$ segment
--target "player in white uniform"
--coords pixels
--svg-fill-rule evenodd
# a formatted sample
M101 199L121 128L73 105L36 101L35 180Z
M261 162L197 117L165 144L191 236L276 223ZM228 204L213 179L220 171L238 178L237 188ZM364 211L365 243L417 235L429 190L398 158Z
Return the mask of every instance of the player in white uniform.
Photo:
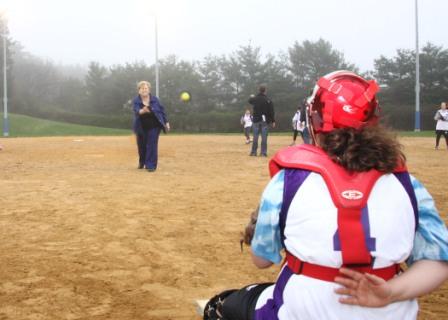
M282 261L281 250L285 252L285 262L275 283L255 284L242 289L223 292L210 300L204 313L204 319L250 320L285 319L416 319L418 308L415 298L440 286L448 277L448 233L445 225L438 215L431 197L420 183L406 171L404 156L397 142L377 125L378 104L375 95L379 88L375 81L368 81L348 71L338 71L320 78L308 102L308 119L315 146L303 145L285 149L276 154L270 163L272 179L263 193L252 248L253 261L258 268L265 268ZM405 262L410 266L405 272L399 273L399 265ZM414 281L406 287L406 281ZM366 277L372 281L370 287Z
M436 142L435 149L437 150L439 147L439 142L442 135L444 136L446 145L448 150L448 111L446 102L442 102L440 108L436 113L434 119L435 120L437 121L436 126Z
M243 126L244 130L244 134L246 138L246 144L248 144L253 141L250 138L250 131L252 126L253 120L253 118L249 109L248 108L245 112L245 114L241 117L240 121Z

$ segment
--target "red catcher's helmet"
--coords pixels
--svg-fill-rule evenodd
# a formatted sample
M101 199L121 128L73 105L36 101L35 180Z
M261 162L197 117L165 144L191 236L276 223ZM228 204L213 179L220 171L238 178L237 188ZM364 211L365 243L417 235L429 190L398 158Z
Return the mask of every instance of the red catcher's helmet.
M378 84L373 80L368 81L354 73L349 71L342 70L330 73L319 79L315 87L311 96L307 101L310 124L314 133L325 132L329 132L336 128L352 128L359 129L366 125L377 123L379 107L375 95L379 90Z

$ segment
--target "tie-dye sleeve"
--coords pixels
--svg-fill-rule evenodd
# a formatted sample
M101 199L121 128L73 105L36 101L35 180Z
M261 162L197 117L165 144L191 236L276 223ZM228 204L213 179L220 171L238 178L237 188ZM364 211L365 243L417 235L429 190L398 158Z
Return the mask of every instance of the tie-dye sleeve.
M279 215L282 205L283 198L284 172L282 169L273 177L263 192L260 204L259 214L253 239L251 245L253 253L258 256L274 263L280 263L282 259L280 252L282 249L279 225Z
M448 261L448 232L445 224L439 215L433 199L429 193L425 188L415 177L411 176L411 180L418 204L419 222L415 237L413 249L407 263L410 264L418 260L429 260Z

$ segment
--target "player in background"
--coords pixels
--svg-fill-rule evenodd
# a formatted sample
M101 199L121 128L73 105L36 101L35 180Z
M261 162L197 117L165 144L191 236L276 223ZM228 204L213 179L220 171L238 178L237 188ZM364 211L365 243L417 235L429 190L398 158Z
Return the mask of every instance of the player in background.
M448 232L436 209L433 199L421 183L407 172L404 155L396 138L378 124L378 102L375 96L379 88L375 81L368 81L350 71L337 71L319 79L308 102L308 117L313 144L285 148L277 153L270 162L271 180L262 194L252 247L252 260L257 267L266 268L281 262L283 251L285 259L275 283L254 284L239 290L228 290L211 299L204 310L204 319L260 320L271 319L360 319L379 320L416 319L418 311L417 297L435 290L448 278ZM404 272L400 271L402 262L409 266Z
M244 134L246 139L246 144L248 144L253 141L252 140L250 137L250 131L252 126L253 118L249 109L246 109L245 114L241 117L240 122L243 127Z
M304 123L304 127L302 131L302 137L305 144L310 144L312 143L309 129L307 113L307 98L305 98L302 103L301 110L300 120L303 125ZM312 92L312 90L310 93L311 96Z
M305 142L304 137L303 139L304 122L301 122L301 107L299 107L294 115L292 119L293 135L293 141L290 145L290 146L294 146L296 143L296 139L299 132L304 142Z
M448 111L447 107L446 102L442 102L440 106L440 108L436 113L434 119L436 122L437 120L435 134L436 132L436 142L435 149L437 150L439 147L439 142L442 135L444 136L447 148L448 150Z
M258 95L251 95L248 101L253 107L253 141L250 156L257 156L258 142L259 135L261 135L261 150L259 155L263 157L267 157L267 141L268 137L269 127L275 128L275 114L273 101L267 96L267 89L266 85L259 85Z

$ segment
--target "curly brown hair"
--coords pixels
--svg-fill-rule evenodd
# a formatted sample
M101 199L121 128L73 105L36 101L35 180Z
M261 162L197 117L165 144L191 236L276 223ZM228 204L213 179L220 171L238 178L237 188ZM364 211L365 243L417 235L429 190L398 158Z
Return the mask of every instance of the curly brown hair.
M404 164L406 159L401 149L402 147L395 135L390 132L381 126L369 126L361 129L348 128L336 129L328 133L318 135L318 143L322 149L326 152L333 161L350 171L359 172L367 171L374 169L386 173L391 173L399 164Z

